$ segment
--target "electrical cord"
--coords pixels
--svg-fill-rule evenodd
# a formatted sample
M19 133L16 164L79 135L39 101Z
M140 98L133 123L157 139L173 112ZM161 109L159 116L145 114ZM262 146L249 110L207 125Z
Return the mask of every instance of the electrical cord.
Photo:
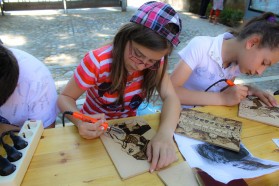
M65 126L65 122L64 121L65 115L73 115L73 112L71 111L65 111L64 113L63 111L62 120L62 124L64 128Z
M17 130L9 130L11 131L6 131L1 134L1 137L0 142L2 143L3 147L5 150L7 154L7 158L10 162L14 162L18 160L22 157L22 153L17 150L16 148L5 143L3 139L5 135L10 134L12 132L20 132Z
M227 82L228 79L221 79L217 81L212 84L207 88L206 88L204 92L206 92L211 88L217 84L224 81ZM225 87L219 91L222 92L223 91L229 86ZM195 105L192 107L194 108L197 106Z
M3 140L4 136L10 133L11 132L19 132L19 130L7 130L9 131L5 131L1 134L0 139L0 143L4 144L2 143L4 143Z
M225 81L227 81L227 79L221 79L217 81L208 87L204 92L206 92L211 88L220 82Z
M7 176L11 174L16 170L16 166L9 162L10 161L0 155L0 175L3 176Z

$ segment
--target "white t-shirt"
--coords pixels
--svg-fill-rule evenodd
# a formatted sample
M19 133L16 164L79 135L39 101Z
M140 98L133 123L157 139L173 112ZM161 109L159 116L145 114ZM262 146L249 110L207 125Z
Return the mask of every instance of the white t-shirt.
M19 68L19 77L16 89L6 102L5 104L0 107L0 116L5 119L11 124L21 127L26 120L42 120L44 127L47 127L55 121L58 112L57 101L57 94L55 85L52 77L49 71L45 65L37 59L31 55L23 51L16 49L9 49L12 51L18 62Z
M189 90L204 91L211 85L221 79L232 79L239 75L240 73L238 65L232 64L228 67L224 69L222 66L223 62L221 52L223 40L229 39L235 37L229 33L225 33L215 37L203 36L199 36L192 39L187 46L178 53L183 61L191 67L192 73L189 78L184 84L183 87ZM224 82L220 82L208 90L208 92L219 92L223 88L228 85Z
M223 10L223 0L213 0L213 5L212 9L215 10Z

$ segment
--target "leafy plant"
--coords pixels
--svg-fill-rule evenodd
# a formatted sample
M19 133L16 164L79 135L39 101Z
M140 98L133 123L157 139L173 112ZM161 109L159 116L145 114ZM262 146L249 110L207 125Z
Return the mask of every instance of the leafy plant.
M243 19L244 14L243 11L239 10L232 9L228 8L225 8L221 13L219 19L220 19L220 23L221 23L228 26L235 27L239 26L241 22Z

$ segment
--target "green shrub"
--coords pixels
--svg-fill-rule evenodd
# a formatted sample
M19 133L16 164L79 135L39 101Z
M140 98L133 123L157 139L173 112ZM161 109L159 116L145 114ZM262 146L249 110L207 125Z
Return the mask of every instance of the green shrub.
M221 23L228 26L232 27L236 27L239 26L243 19L244 14L243 11L239 10L229 9L231 8L225 8L221 13L219 19L220 23Z
M212 2L211 1L208 5L207 9L206 10L206 15L208 15L209 17L210 13L210 12L213 6Z

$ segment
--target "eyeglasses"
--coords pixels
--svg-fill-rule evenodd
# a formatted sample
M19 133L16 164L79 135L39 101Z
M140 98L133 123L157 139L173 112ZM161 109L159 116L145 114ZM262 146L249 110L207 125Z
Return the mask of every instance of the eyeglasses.
M151 70L159 70L157 69L161 66L160 65L161 60L153 61L155 60L147 60L149 61L145 63L140 59L138 58L146 58L143 56L140 55L142 54L138 54L134 51L136 50L132 47L132 41L130 41L129 46L129 59L134 62L138 65L144 65L146 69L147 68Z

